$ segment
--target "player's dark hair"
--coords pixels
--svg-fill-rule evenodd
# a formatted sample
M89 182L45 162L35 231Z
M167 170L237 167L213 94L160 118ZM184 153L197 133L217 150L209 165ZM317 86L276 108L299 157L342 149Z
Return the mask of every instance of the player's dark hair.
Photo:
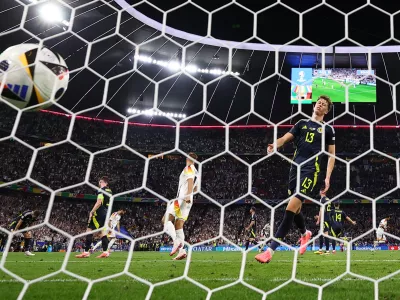
M36 210L34 212L33 210L33 215L34 217L38 217L40 215L40 211Z
M109 181L109 178L107 176L103 176L99 179L103 181L108 185Z
M192 152L191 152L187 154L189 155L188 156L194 159L195 160L196 160L198 159L198 155L196 153Z
M331 108L332 110L333 104L333 103L330 97L326 95L320 95L318 99L318 100L322 99L326 101L328 105L328 112L330 112Z
M250 209L255 212L256 212L256 209L253 205Z

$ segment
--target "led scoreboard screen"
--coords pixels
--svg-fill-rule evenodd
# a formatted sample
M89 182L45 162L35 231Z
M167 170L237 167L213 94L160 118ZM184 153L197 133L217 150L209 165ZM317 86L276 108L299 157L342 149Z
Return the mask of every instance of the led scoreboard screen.
M327 95L331 98L333 102L345 102L345 86L348 87L349 102L364 103L376 103L376 87L375 70L368 70L345 68L326 69L326 70L307 68L292 68L291 79L291 104L296 104L300 101L304 104L310 104L316 102L319 95Z

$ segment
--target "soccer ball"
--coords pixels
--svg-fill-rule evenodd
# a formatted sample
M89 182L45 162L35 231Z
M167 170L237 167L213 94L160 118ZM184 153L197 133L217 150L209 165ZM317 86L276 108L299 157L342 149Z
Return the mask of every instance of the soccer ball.
M20 44L6 49L0 56L0 85L3 84L3 90L1 94L1 98L21 109L29 107L38 104L47 103L34 109L38 110L46 108L52 105L50 99L57 101L61 99L68 87L69 75L68 68L63 58L57 53L44 46L40 46L36 44Z

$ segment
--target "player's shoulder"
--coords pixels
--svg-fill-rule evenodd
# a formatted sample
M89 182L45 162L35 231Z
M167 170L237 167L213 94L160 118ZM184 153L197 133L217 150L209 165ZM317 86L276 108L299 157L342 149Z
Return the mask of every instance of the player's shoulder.
M197 171L197 170L194 165L195 164L193 164L186 166L184 169L184 173L188 175L193 175L198 172Z
M325 123L324 122L325 128L325 130L328 131L332 132L334 135L335 132L334 127L332 125Z
M112 192L111 188L108 186L104 186L106 187L102 187L98 192L98 194L103 194L105 192L111 194Z
M306 118L302 119L301 119L296 122L294 126L298 126L309 123L311 120L309 119L304 119Z

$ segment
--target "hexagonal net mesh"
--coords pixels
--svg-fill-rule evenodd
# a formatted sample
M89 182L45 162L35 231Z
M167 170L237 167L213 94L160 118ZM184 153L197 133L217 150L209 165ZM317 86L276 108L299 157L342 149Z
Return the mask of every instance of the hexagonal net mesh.
M67 116L70 121L65 139L36 147L18 134L18 128L26 113L45 108L45 99L19 106L2 94L1 103L17 112L12 128L7 136L1 137L0 142L12 140L33 151L25 175L21 178L1 183L0 188L27 181L51 195L43 223L12 232L4 226L0 228L8 237L0 266L0 270L24 285L17 299L22 299L30 286L63 273L88 284L83 298L88 299L94 284L125 275L150 287L145 298L150 300L156 287L182 280L187 280L207 293L206 299L210 299L216 292L241 284L266 298L292 282L319 290L317 299L322 299L324 289L348 275L374 283L374 297L378 299L378 284L387 277L376 280L350 271L352 245L376 229L376 198L368 197L356 191L352 193L372 202L372 220L373 228L348 242L345 272L321 285L314 284L297 277L299 249L273 237L278 219L276 212L280 211L291 199L282 200L277 206L263 200L253 192L252 185L257 175L254 171L260 163L267 163L273 157L280 159L280 164L290 164L297 169L296 193L302 194L300 178L301 167L315 159L315 155L298 165L279 151L275 142L273 151L251 162L240 157L232 149L232 127L255 115L270 132L270 143L280 137L279 128L296 117L311 118L302 104L301 92L294 92L298 103L287 118L276 117L271 114L265 117L255 111L255 100L261 84L275 77L290 83L289 79L283 76L279 60L283 51L291 42L284 45L271 45L257 36L258 18L262 13L280 5L298 17L299 25L298 39L306 41L322 58L321 69L325 71L325 53L331 47L320 47L304 37L302 24L305 14L317 9L319 4L300 13L282 0L258 10L249 9L242 1L233 1L213 10L207 10L195 1L188 1L165 10L160 9L150 1L132 2L120 0L69 1L13 0L15 6L5 7L0 13L6 15L15 9L21 9L16 26L6 25L0 37L6 38L19 31L27 38L18 38L18 42L11 40L13 44L37 43L41 47L51 41L50 50L71 40L78 46L65 60L71 65L69 75L71 81L84 71L96 78L81 99L74 99L69 107L62 104L55 88L48 94L54 115ZM123 147L144 162L139 184L116 194L103 193L111 198L106 220L111 216L115 198L145 190L166 203L174 200L169 199L158 190L152 190L148 185L151 164L159 158L171 154L189 158L190 146L182 150L182 130L187 122L198 117L203 120L208 118L219 124L223 131L220 153L195 163L198 167L198 190L191 194L200 196L220 209L220 221L216 230L218 236L189 244L186 240L187 258L183 274L179 277L154 283L131 272L134 248L144 240L166 233L165 229L136 238L124 234L120 235L130 242L126 261L122 272L91 280L67 269L74 247L75 241L86 236L86 233L74 235L55 226L51 221L52 210L60 193L72 191L84 184L94 189L100 190L93 182L92 170L97 156ZM22 232L34 231L44 225L69 239L61 269L33 280L28 280L9 270L6 265L13 238ZM211 289L188 275L193 258L193 250L206 243L212 244L219 239L242 252L238 277L230 283ZM246 251L224 236L226 224L223 219L228 215L233 204L246 197L250 197L271 211L267 239ZM245 271L251 251L272 241L277 241L294 253L290 277L277 287L263 290L249 283L245 277ZM38 160L46 162L40 153L69 143L88 157L80 163L85 164L84 181L56 188L47 186L32 175ZM208 195L203 189L203 174L208 170L206 165L226 154L243 166L247 175L245 194L224 203ZM172 148L151 156L136 150L128 144L130 126L138 124L133 121L145 115L149 117L162 116L166 123L161 128L172 128L175 136ZM85 138L74 138L76 124L86 118L94 121L105 110L116 116L119 121L107 121L104 126L115 123L121 124L121 143L108 145L97 151L88 150ZM251 16L253 29L249 37L241 42L218 40L212 36L212 30L217 12L233 5ZM193 94L198 85L201 89L201 108L195 113L187 116L182 112L188 101L184 102L180 113L167 113L161 106L176 82L182 76L189 78L196 83L189 97ZM267 51L275 54L274 72L267 76L263 76L267 60L262 69L261 76L253 83L246 82L234 68L232 60L240 50L251 51L250 58L245 65L246 69L250 68L250 61L255 51ZM166 25L170 15L187 4L204 13L207 22L207 29L203 36L187 34ZM144 90L131 105L128 116L110 105L111 101L128 81L124 76L129 76L133 72L149 83L141 86ZM223 117L210 112L211 100L207 101L208 96L214 97L211 87L218 86L223 77L234 80L238 84L230 84L228 88L234 92L227 114ZM200 68L191 63L206 44L219 48L211 57L215 60L224 54L227 58L227 66L221 69ZM178 49L169 61L158 60L142 54L163 44L151 44L157 40L173 43ZM142 24L129 33L125 33L122 25L135 17L155 29L154 33L139 41L130 39L130 35L146 25ZM239 86L246 86L250 94L247 113L237 116L231 111ZM350 190L350 162L336 156L336 163L341 163L346 177L345 190L334 197L325 205L307 195L302 196L322 209ZM20 87L10 86L7 81L17 69L10 70L0 63L2 74L2 92L13 89L14 96L22 97ZM113 47L129 49L114 65L101 60L102 55ZM342 115L335 116L327 123L319 123L325 129L345 114L354 115L350 112L348 85L341 84L345 91L345 110ZM82 100L100 83L102 92L93 96L101 100L92 105L80 106ZM173 74L166 74L162 80L156 79L160 72L146 72L145 62L172 70ZM151 20L137 10L140 5L147 5L161 16L159 23ZM136 103L143 100L143 92L149 89L152 93L150 109L144 110L134 109ZM92 26L108 18L114 18L115 26L107 30L91 30ZM322 4L344 16L345 37L349 39L347 17L362 7L345 14L323 0ZM51 24L44 32L38 23L32 29L29 22L33 22L44 17ZM373 126L380 120L371 121L355 116L369 125L371 146L374 140ZM42 63L38 55L34 60L26 62L21 70L26 70ZM97 20L81 21L92 10L102 14ZM114 80L124 78L123 82L110 97L110 90ZM323 233L324 215L322 213L319 234L340 242L344 241ZM162 84L174 82L165 95L161 97ZM211 74L215 77L211 80L195 77L194 73ZM399 186L399 162L395 160L396 176L396 187ZM202 45L195 55L187 50L195 45ZM132 65L125 69L119 63L128 58ZM109 49L101 43L111 39L116 39ZM322 146L318 155L325 154L333 158L335 154L329 154ZM373 149L377 154L392 160L386 153ZM265 266L265 280L268 280L268 268L273 266ZM81 49L84 54L78 63L78 53ZM324 129L321 140L327 140ZM365 53L371 56L371 48ZM308 242L313 243L319 235ZM86 137L87 141L97 137ZM371 70L370 59L367 68ZM276 94L276 89L273 99L273 107ZM123 71L115 71L120 67Z

